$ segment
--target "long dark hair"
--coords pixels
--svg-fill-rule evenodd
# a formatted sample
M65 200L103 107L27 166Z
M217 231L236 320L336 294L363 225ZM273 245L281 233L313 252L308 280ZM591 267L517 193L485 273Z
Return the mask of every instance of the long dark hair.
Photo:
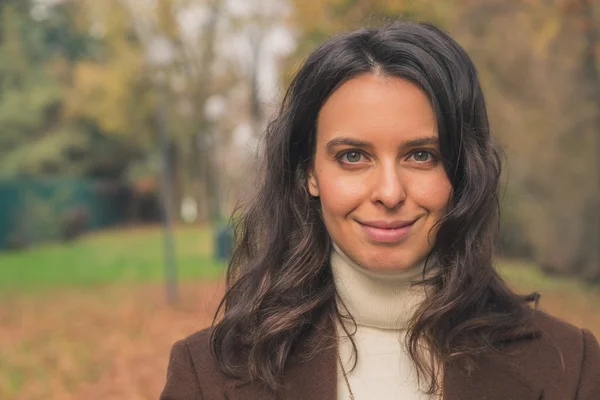
M319 200L311 197L307 189L307 171L315 150L316 122L320 108L337 87L359 74L372 73L398 77L414 82L429 96L437 118L441 151L446 172L452 185L453 193L446 216L441 220L431 258L436 260L435 274L421 283L431 287L430 293L414 317L408 333L407 347L421 377L429 378L431 392L438 390L439 370L419 351L420 343L426 343L433 356L443 364L459 356L469 357L493 346L497 339L526 325L532 316L527 304L535 296L521 297L510 291L494 269L493 261L499 221L498 185L501 172L501 157L490 135L485 102L475 68L467 53L447 34L431 24L401 21L376 29L360 29L333 37L314 51L300 68L286 93L280 109L266 130L263 165L255 196L235 216L236 245L227 271L227 291L219 308L223 318L214 326L211 338L212 351L221 369L228 375L238 375L241 367L252 380L259 380L275 391L287 361L306 332L323 315L339 318L334 284L329 264L331 242L321 217Z

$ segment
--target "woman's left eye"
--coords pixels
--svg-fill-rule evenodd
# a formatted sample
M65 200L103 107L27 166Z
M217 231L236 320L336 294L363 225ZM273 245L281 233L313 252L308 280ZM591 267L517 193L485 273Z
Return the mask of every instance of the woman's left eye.
M420 162L426 162L430 161L434 158L433 154L427 151L417 151L413 153L412 152L411 156L415 161Z

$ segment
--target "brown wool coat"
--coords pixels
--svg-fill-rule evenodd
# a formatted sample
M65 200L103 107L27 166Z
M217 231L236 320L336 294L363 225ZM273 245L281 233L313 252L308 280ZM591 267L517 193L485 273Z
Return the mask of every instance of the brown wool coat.
M535 318L535 338L502 341L503 355L491 354L481 355L475 360L477 368L469 374L459 364L445 366L443 386L443 400L600 400L600 348L596 339L589 331L580 329L538 311ZM277 397L255 382L249 383L224 376L220 371L211 356L209 345L210 329L206 329L174 344L172 349L167 374L167 381L160 400L272 400L276 399L295 400L336 400L337 374L336 354L334 346L326 346L325 350L314 352L315 356L307 361L291 361L283 378L286 390ZM320 322L309 336L317 337L334 331L330 322ZM307 342L316 343L308 338Z

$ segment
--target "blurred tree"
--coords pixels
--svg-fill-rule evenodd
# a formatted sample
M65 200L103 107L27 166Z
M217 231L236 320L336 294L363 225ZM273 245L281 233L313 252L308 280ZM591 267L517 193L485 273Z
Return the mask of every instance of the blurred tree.
M377 26L389 21L400 18L409 18L429 21L443 27L450 26L455 14L456 0L441 1L429 0L416 1L412 0L327 0L293 0L296 11L294 21L301 34L298 47L297 56L291 62L296 62L299 57L303 57L332 34L348 29L369 26ZM291 63L290 69L295 68Z
M219 219L222 215L221 179L230 179L219 167L219 156L223 154L230 138L227 131L239 123L246 111L237 109L221 119L229 100L236 97L240 87L248 87L249 96L241 105L246 109L253 126L258 127L263 117L258 91L258 80L261 45L266 34L278 18L278 7L269 7L278 2L253 1L255 7L239 13L240 6L231 5L222 0L157 0L148 10L140 10L136 3L128 0L119 0L128 10L138 38L146 50L148 65L157 56L162 59L160 68L149 68L150 76L159 72L168 82L168 92L170 108L169 132L174 141L179 158L176 170L180 171L179 184L179 200L185 195L194 197L198 206L200 219ZM241 52L233 50L242 36L251 50Z
M221 1L159 0L141 5L137 2L128 0L108 0L102 3L84 0L89 26L96 26L102 33L102 51L97 59L78 63L75 69L73 86L68 102L71 115L95 120L104 130L144 149L147 156L143 163L132 165L130 170L140 174L142 164L148 166L147 172L156 173L155 159L158 148L158 133L156 129L157 95L166 97L164 109L167 119L173 159L172 170L178 173L172 177L176 184L176 205L187 194L192 194L201 208L201 218L219 214L219 203L213 200L216 187L211 145L214 140L212 122L204 113L207 100L212 95L215 82L213 65L216 30ZM192 14L207 20L194 34L190 34L182 23L182 16ZM160 89L156 86L157 78L165 82Z
M67 116L74 119L87 119L95 122L101 130L109 134L118 136L120 140L142 147L153 148L156 142L154 138L153 117L154 102L152 84L145 73L146 68L143 49L130 20L128 13L119 0L109 0L102 2L84 2L87 13L80 15L87 29L97 29L99 38L99 50L93 58L79 60L74 66L72 83L66 100Z
M201 219L218 219L222 216L219 192L218 174L214 159L218 138L216 134L214 122L206 113L207 100L215 93L217 76L214 66L216 55L217 26L224 4L222 0L209 0L202 2L193 2L182 0L159 0L156 9L158 34L167 38L174 51L173 65L176 69L170 72L179 77L181 84L179 92L180 104L188 104L193 112L185 112L179 116L185 126L181 143L181 153L185 156L182 170L186 173L185 179L188 184L188 190L199 205ZM205 23L198 27L200 32L196 35L186 35L183 27L178 18L185 12L194 12L193 6L199 7L205 19Z
M178 205L184 196L194 196L200 208L199 216L204 219L219 216L221 185L217 178L226 176L219 158L224 155L233 129L249 118L257 126L263 117L258 81L262 41L278 15L274 14L264 18L241 1L238 5L222 0L157 0L142 2L135 0L63 0L56 2L29 0L5 0L0 2L0 121L2 128L0 139L0 174L60 174L120 177L147 182L159 172L158 137L156 125L158 102L156 79L160 74L165 84L161 85L170 142L168 146L173 157ZM246 34L254 29L251 55L247 55L242 43ZM160 67L152 60L161 57ZM231 11L245 9L240 15ZM229 106L234 112L225 113Z
M1 32L0 41L0 126L2 126L2 135L0 135L0 150L3 160L8 152L28 141L38 138L42 134L41 129L47 129L56 123L60 106L61 94L60 85L52 79L44 67L43 61L48 59L48 53L44 47L43 32L29 16L26 2L19 2L19 6L12 2L2 2L0 6L0 26Z
M118 176L133 154L129 150L115 141L106 138L93 122L65 117L65 95L71 81L73 65L79 60L89 56L94 46L94 39L78 31L73 21L72 4L65 2L46 8L39 8L38 3L27 1L5 1L0 4L0 124L2 131L0 138L0 175L31 174L66 174L80 176Z
M484 83L494 130L505 146L508 154L508 187L504 210L512 224L503 236L512 238L522 233L535 261L546 271L578 275L591 279L600 279L600 163L600 83L598 77L598 9L588 0L511 2L496 0L484 0L463 9L454 31L475 59Z

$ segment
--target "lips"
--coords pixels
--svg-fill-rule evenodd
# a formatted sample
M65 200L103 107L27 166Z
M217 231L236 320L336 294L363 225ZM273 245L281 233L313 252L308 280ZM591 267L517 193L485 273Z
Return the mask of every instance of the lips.
M398 242L405 238L410 232L416 220L408 221L395 220L397 221L360 221L359 223L368 238L373 242L386 243L393 243Z
M404 221L399 220L393 221L388 222L384 221L369 221L359 222L363 225L375 228L384 229L397 229L405 227L413 224L416 220Z

